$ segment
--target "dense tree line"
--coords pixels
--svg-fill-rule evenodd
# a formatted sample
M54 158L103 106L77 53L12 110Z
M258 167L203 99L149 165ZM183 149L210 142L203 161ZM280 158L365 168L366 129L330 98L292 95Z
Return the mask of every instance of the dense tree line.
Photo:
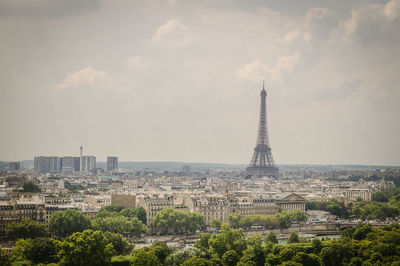
M147 247L141 248L133 251L133 244L128 241L120 234L108 231L104 232L87 229L67 235L66 230L60 230L63 235L56 238L43 237L39 234L24 239L20 237L16 242L15 248L10 252L0 251L0 265L7 265L150 265L202 265L206 266L217 265L225 266L236 265L242 266L247 265L322 265L326 266L335 265L400 265L400 226L396 224L380 228L373 228L367 224L361 224L356 227L344 230L338 240L320 240L316 238L311 241L300 238L295 232L291 234L286 244L279 244L275 234L272 230L265 237L258 235L245 236L243 229L235 229L229 224L221 224L220 230L216 234L204 233L200 234L199 239L193 246L182 249L173 250L164 243L156 242ZM85 218L78 215L76 210L67 210L60 217L68 218L67 214L71 216L71 220L81 224L80 230L86 227ZM167 209L164 213L168 214L166 220L170 222L174 219L182 219L176 211ZM239 218L239 224L237 221L238 215L232 215L230 223L240 226L243 218ZM294 217L289 219L302 219L301 214L294 212L281 214ZM95 219L118 218L118 215ZM33 227L29 222L23 221L27 227ZM113 213L119 213L123 211L107 211Z
M400 195L400 188L395 188L388 191L378 191L372 194L372 199L373 201L382 202L388 203L391 198L396 196Z
M196 213L191 213L170 209L172 208L165 208L159 212L158 211L153 220L153 224L156 229L160 233L164 234L169 233L183 233L187 234L196 232L196 230L200 229L204 224L203 215Z
M75 209L68 209L64 211L54 213L50 218L48 230L44 225L30 219L24 219L18 223L14 222L9 225L6 231L6 234L9 239L15 240L21 238L31 238L52 236L57 239L61 239L71 235L76 232L82 232L85 230L90 229L133 236L147 232L147 227L140 219L146 219L146 215L143 208L125 208L119 212L115 211L110 211L111 207L109 209L105 208L99 211L95 219L92 220L81 212Z
M349 211L351 211L351 206L347 207L345 206L343 202L339 202L335 199L332 199L328 201L318 201L306 202L305 209L308 210L321 210L330 212L332 214L342 218L347 218L349 215Z
M286 229L290 227L293 222L304 222L308 219L304 212L297 210L292 210L290 211L283 211L278 213L274 215L248 215L240 218L239 224L241 228L245 228L246 229L252 226L256 225L263 226L267 229ZM233 228L239 228L238 226Z
M336 200L332 200L324 202L314 201L316 202L306 202L306 210L321 210L328 211L333 214L343 218L355 218L365 220L379 220L383 221L387 219L398 217L400 214L400 188L396 188L389 191L383 192L374 192L372 201L365 201L359 200L353 203L346 207L343 203L339 202Z
M116 265L201 265L207 266L218 265L225 266L236 265L240 266L249 265L263 266L268 265L304 265L317 266L322 265L326 266L337 265L400 265L400 225L393 225L381 228L373 228L369 225L361 225L344 231L340 238L336 240L321 240L317 238L310 241L299 238L296 233L292 233L286 244L277 244L274 234L269 235L263 240L261 235L244 236L242 229L231 229L228 224L223 224L218 234L203 233L193 247L173 251L164 244L159 242L147 247L135 250L128 256L113 257L112 262Z

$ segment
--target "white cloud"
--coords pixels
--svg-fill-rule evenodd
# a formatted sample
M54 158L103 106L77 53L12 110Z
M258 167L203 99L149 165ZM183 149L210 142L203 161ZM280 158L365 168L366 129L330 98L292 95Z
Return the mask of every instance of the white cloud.
M236 75L236 79L241 80L249 80L253 82L259 82L259 81L264 79L267 69L266 65L262 63L262 62L258 60L255 60L247 64L238 70L237 69Z
M93 69L92 67L88 67L81 70L67 75L63 82L55 86L59 89L65 89L74 88L78 87L82 85L92 85L97 82L110 80L111 76L109 74L103 71Z
M399 17L400 11L400 0L392 0L386 4L383 11L385 15L390 22L395 20L395 19Z
M326 40L328 37L332 29L334 29L339 23L338 19L333 11L329 9L325 8L311 8L307 13L305 17L306 23L306 27L307 31L304 36L305 36L305 40L317 39L322 40Z
M281 43L285 45L291 44L292 43L301 37L301 32L299 30L296 30L289 32L285 34L283 38L281 39Z
M129 57L127 64L128 62L128 67L132 69L136 69L143 68L147 67L149 63L149 59L145 57L141 56L134 56L130 58Z
M255 60L247 64L241 68L236 72L236 79L241 80L248 80L254 82L258 82L263 79L268 78L268 80L276 82L281 80L284 73L292 71L295 66L300 63L301 56L301 52L297 51L292 54L288 56L283 56L278 59L275 67L270 67L263 63L259 60Z
M347 38L357 40L365 44L377 42L396 42L400 41L399 36L399 29L400 25L399 21L400 9L400 0L392 0L384 5L374 4L365 5L353 8L350 19L346 20L341 23L341 27L338 27L337 32L338 36L342 35Z
M168 46L175 47L180 47L189 45L194 42L194 38L188 31L187 27L182 22L177 19L171 19L165 24L159 27L156 32L151 39L151 43L156 44L164 44Z

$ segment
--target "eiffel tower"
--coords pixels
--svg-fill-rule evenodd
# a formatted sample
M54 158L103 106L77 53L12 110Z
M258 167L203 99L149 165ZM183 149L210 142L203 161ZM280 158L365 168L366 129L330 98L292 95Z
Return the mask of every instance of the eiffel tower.
M266 103L266 99L267 93L264 87L264 81L263 84L263 88L260 94L261 98L260 113L259 121L258 134L256 145L251 161L249 165L246 169L246 176L261 177L273 177L277 178L279 175L279 170L275 163L271 152L271 148L269 142L267 124Z

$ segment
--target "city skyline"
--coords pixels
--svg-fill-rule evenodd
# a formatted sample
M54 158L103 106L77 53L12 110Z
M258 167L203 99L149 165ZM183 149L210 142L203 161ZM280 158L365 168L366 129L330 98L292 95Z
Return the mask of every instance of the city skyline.
M41 155L79 155L79 145L97 157L118 156L121 161L168 161L248 164L253 151L256 136L259 107L259 92L262 87L262 79L266 80L269 135L276 164L333 164L400 165L400 148L398 115L400 111L400 78L397 72L400 66L400 1L306 1L301 3L273 1L180 1L87 1L83 4L75 1L56 1L51 4L46 0L29 2L4 1L0 3L0 30L2 37L0 63L3 70L0 74L0 117L3 126L0 141L0 161L28 160Z

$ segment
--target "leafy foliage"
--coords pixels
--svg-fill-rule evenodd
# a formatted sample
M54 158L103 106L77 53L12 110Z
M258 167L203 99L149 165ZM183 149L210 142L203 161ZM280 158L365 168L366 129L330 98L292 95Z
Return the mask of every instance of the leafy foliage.
M31 181L24 183L23 186L23 191L26 192L31 192L35 193L40 192L42 191L39 186L34 183Z
M7 266L11 266L11 258L10 254L3 249L2 248L0 245L0 265Z
M114 252L113 246L102 232L98 231L86 230L83 232L79 232L75 233L64 241L61 246L61 250L59 254L61 260L60 265L106 265L110 264L111 258L115 251Z
M306 210L321 210L330 212L332 214L342 218L347 218L349 214L349 209L341 202L339 202L335 199L331 199L333 200L320 202L318 201L308 202L307 201L305 206Z
M290 235L289 239L288 239L287 243L299 243L299 237L297 233L296 232L292 232Z
M133 256L131 265L144 266L160 266L162 265L152 250L151 250L147 248L143 248L135 251Z
M23 219L18 223L14 222L10 224L7 228L6 232L7 238L15 240L21 238L31 238L44 237L48 235L45 225L39 223L28 218L24 219Z
M77 210L73 209L68 209L61 212L57 212L51 215L49 223L49 231L57 237L65 237L70 235L76 232L81 232L87 229L91 228L91 222L89 218L82 213Z
M110 232L123 234L125 233L129 233L133 235L138 235L143 232L147 232L147 228L138 218L134 217L130 219L124 216L119 215L119 216L101 218L97 218L93 220L92 225L93 229L98 230L105 232Z
M113 244L113 247L115 251L116 255L126 255L130 253L134 247L134 244L128 242L126 238L125 238L120 234L109 232L105 232L104 234L108 241Z
M168 256L166 260L166 265L178 266L182 264L188 259L193 257L204 258L206 257L206 253L203 251L195 247L188 247L183 249L182 249L175 252Z
M51 263L55 263L59 261L57 255L61 248L61 242L50 238L37 238L33 240L29 239L25 241L17 241L16 245L17 251L19 248L20 252L19 255L21 259L29 260L36 264L39 263L44 263L46 264Z
M165 208L158 212L155 216L153 220L153 225L162 233L193 233L202 226L204 225L203 215L196 213L189 213L181 211L174 210L170 208Z
M290 211L286 211L272 215L248 215L240 219L240 226L243 228L248 228L254 225L258 225L263 226L268 229L274 229L278 228L285 229L289 227L294 222L303 222L307 220L307 216L302 212L298 210L294 210Z
M64 187L70 191L74 191L83 190L85 189L81 184L73 185L69 182L67 181L64 182Z

